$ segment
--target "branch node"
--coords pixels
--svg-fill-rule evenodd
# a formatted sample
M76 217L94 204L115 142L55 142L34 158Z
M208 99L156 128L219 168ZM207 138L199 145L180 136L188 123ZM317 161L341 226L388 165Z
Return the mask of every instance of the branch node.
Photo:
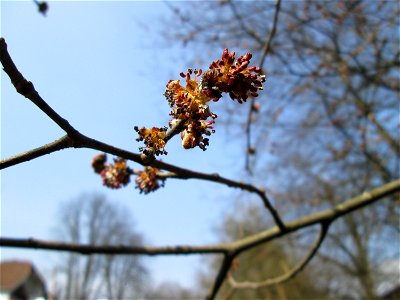
M155 160L155 156L154 155L151 151L147 151L146 153L142 153L140 156L142 163L145 166L151 165Z

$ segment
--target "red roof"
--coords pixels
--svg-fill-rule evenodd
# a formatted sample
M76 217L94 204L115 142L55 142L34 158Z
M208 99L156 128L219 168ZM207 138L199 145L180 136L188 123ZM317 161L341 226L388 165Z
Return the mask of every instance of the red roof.
M6 261L4 262L0 262L0 289L10 291L14 290L20 286L34 271L35 273L32 263L25 261Z

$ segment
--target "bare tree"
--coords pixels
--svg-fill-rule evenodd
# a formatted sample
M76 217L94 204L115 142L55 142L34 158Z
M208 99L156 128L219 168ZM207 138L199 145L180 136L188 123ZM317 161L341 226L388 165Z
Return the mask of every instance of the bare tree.
M138 256L117 256L111 255L103 256L97 255L83 256L73 253L62 255L62 260L58 268L61 272L62 283L61 297L67 299L95 299L101 297L105 297L109 299L122 299L140 295L141 290L149 276ZM60 214L57 229L60 238L71 243L94 245L117 245L122 243L137 246L142 244L142 237L134 231L133 223L131 223L132 217L128 215L125 210L106 200L104 196L97 194L91 195L83 195L74 200L64 203L60 208Z

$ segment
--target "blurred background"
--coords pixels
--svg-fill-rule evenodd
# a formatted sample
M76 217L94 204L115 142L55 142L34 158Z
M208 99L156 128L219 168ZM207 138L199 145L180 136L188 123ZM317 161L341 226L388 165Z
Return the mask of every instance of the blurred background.
M208 150L183 150L178 136L168 143L164 161L191 169L220 175L264 188L286 221L333 206L348 198L398 178L400 165L399 134L399 5L397 1L281 1L273 40L268 44L277 7L274 1L195 1L167 2L125 1L49 2L45 17L34 2L1 1L1 34L15 63L49 105L85 135L134 152L139 151L133 126L166 126L170 107L163 95L167 82L190 68L207 69L210 63L220 57L224 47L241 55L251 51L253 64L261 67L268 80L258 98L239 104L226 97L210 107L218 116ZM273 226L272 219L256 196L220 185L194 180L167 180L164 188L148 195L140 194L133 184L119 190L106 189L90 166L93 150L65 150L1 171L1 236L6 237L33 238L97 244L110 243L146 244L155 246L183 244L200 245L237 239ZM282 285L255 290L232 291L226 283L218 295L235 299L377 299L398 288L400 283L400 252L399 202L397 194L334 222L324 244L310 265L294 279ZM49 293L57 298L123 298L192 299L203 297L214 280L220 257L197 256L145 257L88 257L52 252L1 248L1 260L22 260L32 262L45 280ZM31 103L15 92L6 74L1 73L1 157L5 158L56 140L64 133ZM311 228L241 254L235 274L236 279L260 281L287 271L305 254L317 231ZM141 169L132 163L131 168Z

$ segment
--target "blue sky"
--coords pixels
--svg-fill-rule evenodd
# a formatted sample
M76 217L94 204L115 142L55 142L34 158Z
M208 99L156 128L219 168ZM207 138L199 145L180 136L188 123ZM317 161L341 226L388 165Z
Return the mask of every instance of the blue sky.
M40 15L32 1L1 1L1 35L5 38L14 61L26 78L33 82L40 95L60 114L85 135L136 152L139 145L135 140L134 126L163 126L167 124L169 108L162 94L169 79L179 78L179 73L190 67L206 67L187 65L186 51L193 51L174 41L161 40L161 32L166 29L161 17L167 17L170 12L163 2L51 2L47 17ZM1 171L1 236L8 237L55 239L52 229L57 223L57 211L60 203L77 197L83 193L101 192L117 203L124 205L133 214L137 230L143 234L147 243L152 245L201 244L217 241L213 230L225 208L232 204L232 190L220 185L194 180L190 181L168 180L164 189L148 195L140 195L133 185L117 191L105 189L90 167L91 158L98 152L84 149L76 150L68 149ZM15 92L6 74L1 72L1 157L5 158L53 141L65 134L30 102ZM218 172L222 175L234 179L240 167L235 161L241 153L241 148L226 147L224 133L216 125L217 132L211 139L209 150L204 152L199 149L187 151L182 149L177 137L166 146L169 154L162 160L204 172ZM203 263L200 257L159 257L146 259L155 281L172 280L189 287L195 284L196 269ZM53 263L58 259L56 254L48 252L1 248L1 259L15 258L32 260L43 273L50 274ZM210 61L219 58L223 49L215 49L215 55ZM132 169L141 167L131 163Z

